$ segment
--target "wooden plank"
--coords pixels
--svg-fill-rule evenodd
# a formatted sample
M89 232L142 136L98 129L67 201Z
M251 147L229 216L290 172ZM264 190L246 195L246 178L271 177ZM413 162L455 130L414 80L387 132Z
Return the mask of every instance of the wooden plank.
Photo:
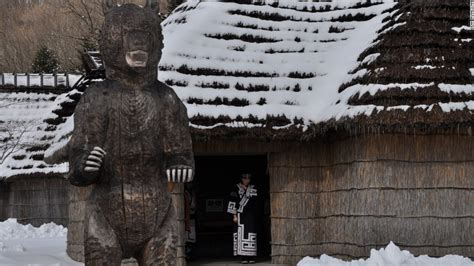
M266 154L269 152L276 152L288 150L296 144L293 142L285 142L281 141L275 142L253 141L249 140L248 141L236 140L229 139L227 140L221 140L205 141L193 140L193 151L195 156L206 155L241 155L250 154L254 155L259 154Z
M176 266L186 266L185 251L185 237L184 239L185 234L184 213L184 184L175 184L174 190L171 194L173 207L177 214L177 218L178 236L178 240L176 244L177 246L177 255Z

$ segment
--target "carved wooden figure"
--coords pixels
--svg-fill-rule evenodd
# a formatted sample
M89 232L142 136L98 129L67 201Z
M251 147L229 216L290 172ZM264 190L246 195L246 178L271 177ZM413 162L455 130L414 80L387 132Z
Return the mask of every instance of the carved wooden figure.
M193 181L194 162L186 108L171 88L157 80L157 66L161 56L162 40L160 20L157 14L158 1L148 1L144 8L132 4L116 5L115 1L104 1L105 20L100 41L100 47L106 69L106 80L87 89L76 108L74 121L75 127L70 144L70 183L77 186L95 186L86 209L85 230L85 265L120 265L122 258L135 257L140 265L174 265L176 259L177 223L168 188L172 183Z

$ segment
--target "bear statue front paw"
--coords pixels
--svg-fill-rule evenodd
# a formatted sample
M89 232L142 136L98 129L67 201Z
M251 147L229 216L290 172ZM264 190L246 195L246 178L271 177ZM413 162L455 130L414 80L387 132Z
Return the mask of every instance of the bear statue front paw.
M176 165L178 166L173 166L166 169L166 173L168 181L169 182L178 183L182 183L191 182L193 179L193 170L191 167L183 165Z
M103 149L97 146L93 148L93 149L89 154L86 159L84 167L84 171L89 173L94 172L98 172L102 166L104 157L105 157L106 153Z

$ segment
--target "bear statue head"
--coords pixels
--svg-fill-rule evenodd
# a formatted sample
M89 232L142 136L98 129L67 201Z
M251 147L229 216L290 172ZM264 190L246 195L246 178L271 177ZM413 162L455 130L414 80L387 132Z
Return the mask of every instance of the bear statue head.
M157 68L161 55L161 51L163 47L161 25L161 20L158 14L158 0L147 0L144 8L134 4L125 4L118 6L115 0L103 0L103 7L105 18L99 41L100 49L106 69L106 77L110 79L132 83L136 83L140 81L152 80L157 78Z

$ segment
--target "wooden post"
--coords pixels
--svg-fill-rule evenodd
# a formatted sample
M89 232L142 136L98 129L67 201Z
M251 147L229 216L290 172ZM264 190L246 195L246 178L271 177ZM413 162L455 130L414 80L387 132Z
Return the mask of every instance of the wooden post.
M40 73L40 87L43 87L44 82L43 77L44 79L43 74L44 73Z
M30 74L28 73L26 73L27 83L27 87L30 87Z
M57 78L58 77L56 73L53 74L54 80L54 88L56 88L58 83Z
M17 87L17 74L15 73L13 73L14 77L14 87Z
M1 73L1 85L4 86L5 84L5 80L4 73Z
M88 200L93 189L93 186L85 187L81 187L69 186L69 195L68 218L69 216L68 225L67 248L66 252L74 261L84 262L84 224L86 201Z
M70 85L69 82L69 76L66 72L65 74L66 83L66 87L68 90L70 86L68 85Z
M184 214L184 184L175 184L174 189L172 193L172 198L173 206L177 214L178 232L177 253L177 257L176 266L186 266L185 251L185 240L184 235L185 237Z

